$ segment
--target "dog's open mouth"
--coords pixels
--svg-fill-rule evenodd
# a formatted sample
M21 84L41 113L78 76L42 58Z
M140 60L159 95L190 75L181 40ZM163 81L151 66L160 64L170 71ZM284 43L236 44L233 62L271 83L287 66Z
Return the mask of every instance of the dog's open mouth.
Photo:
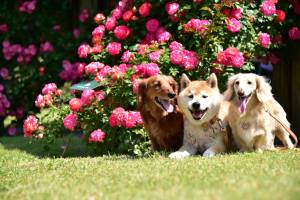
M239 101L239 105L238 106L239 112L244 113L246 109L246 105L249 97L251 96L249 95L247 96L240 96L238 97Z
M207 107L206 109L202 110L190 110L191 113L193 118L196 120L200 120L204 115L208 109Z
M155 97L155 101L160 105L162 109L169 113L172 113L174 111L174 107L171 103L169 99L160 99L159 97Z

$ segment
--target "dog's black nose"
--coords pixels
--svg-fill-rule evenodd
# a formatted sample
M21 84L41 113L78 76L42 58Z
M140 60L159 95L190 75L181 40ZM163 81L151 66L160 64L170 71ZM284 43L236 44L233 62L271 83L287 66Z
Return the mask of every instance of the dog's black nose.
M238 91L238 96L242 97L245 96L245 93L240 91Z
M177 95L174 93L170 93L172 92L168 93L168 96L169 98L173 98Z
M199 110L200 106L200 103L199 102L195 102L192 104L192 108L196 110Z

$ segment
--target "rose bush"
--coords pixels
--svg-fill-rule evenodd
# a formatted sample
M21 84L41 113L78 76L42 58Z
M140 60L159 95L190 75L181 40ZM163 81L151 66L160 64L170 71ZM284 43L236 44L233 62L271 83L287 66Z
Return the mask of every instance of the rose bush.
M5 1L1 2L0 13L0 47L1 51L0 60L0 83L1 89L0 102L0 117L1 121L8 117L15 117L17 121L5 125L13 128L18 121L22 122L23 115L34 109L34 100L42 85L51 80L59 84L66 80L78 80L80 74L76 72L77 63L69 63L77 60L76 50L78 46L90 31L92 23L92 19L88 20L88 13L85 9L80 16L76 16L78 20L77 25L72 26L66 19L73 19L72 5L70 1L61 1L55 0L50 2L33 0L20 1ZM40 96L35 103L39 107L43 107L47 104L51 104L51 100L50 96ZM0 128L2 134L5 131ZM0 126L3 127L3 122Z
M272 51L282 46L288 40L299 40L299 2L270 0L258 1L231 1L227 0L213 1L194 0L190 1L144 1L122 0L117 3L115 8L108 17L99 12L94 18L97 25L92 32L91 42L78 47L78 56L83 59L79 70L84 80L89 80L94 82L85 83L82 91L71 88L66 85L61 92L54 91L37 97L37 102L45 100L45 95L49 95L41 107L41 112L37 114L38 121L31 116L25 121L24 130L26 136L41 137L53 141L55 137L61 136L64 131L68 130L73 133L77 131L83 132L83 139L101 152L126 153L142 154L148 151L148 143L140 115L136 110L136 93L139 79L159 74L170 74L178 80L182 73L186 73L191 79L205 79L212 71L218 75L221 89L224 89L227 78L232 74L244 71L250 71L254 69L253 58L272 61L278 60Z

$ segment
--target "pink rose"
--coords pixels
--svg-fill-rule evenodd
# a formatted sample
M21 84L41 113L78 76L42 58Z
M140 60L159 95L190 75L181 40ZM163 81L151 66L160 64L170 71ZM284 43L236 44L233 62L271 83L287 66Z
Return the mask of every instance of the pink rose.
M7 24L0 24L0 32L7 32L8 31L8 27Z
M85 89L81 95L81 97L82 105L87 106L89 106L91 104L95 97L95 93L94 90L90 89Z
M35 102L35 106L38 108L42 108L45 107L45 103L43 95L39 94L36 98Z
M80 14L79 17L80 22L84 22L82 23L86 22L89 16L88 10L87 9L83 9Z
M73 30L73 34L74 38L78 39L80 36L80 29L78 28L74 28Z
M163 50L161 49L156 51L155 51L148 54L148 56L151 62L157 62L159 59L162 52L163 54Z
M169 47L171 51L178 50L183 50L183 45L180 43L176 41L174 41L170 43Z
M92 32L92 37L99 37L100 39L101 40L105 33L105 26L104 25L100 25L96 27Z
M0 69L0 76L5 80L7 80L9 77L9 72L7 68L3 67L1 68Z
M240 22L236 19L234 18L230 18L229 20L228 18L227 25L227 29L231 32L235 33L240 31L241 26Z
M121 47L121 43L116 42L112 42L107 45L107 50L109 54L114 56L119 54L121 50L122 46Z
M160 42L166 42L171 38L171 34L162 27L158 29L156 33L156 37L159 43Z
M91 75L95 75L100 69L104 67L104 64L99 62L93 62L89 63L89 64L85 66L85 73Z
M99 24L105 20L105 16L101 13L97 13L94 17L94 22L98 24Z
M244 59L243 55L238 49L233 47L229 47L224 51L218 53L217 56L217 61L218 63L226 66L230 66L234 67L239 68L244 64Z
M146 77L158 75L160 73L160 69L158 65L155 63L143 63L139 65L138 64L135 68L135 71L137 75L142 75L140 76Z
M152 19L148 20L146 24L146 28L148 32L154 33L158 30L159 26L159 21L156 19Z
M139 8L139 14L143 17L145 17L149 15L150 13L151 7L152 7L150 3L146 2L142 4Z
M52 95L53 93L54 95L57 90L57 87L55 83L50 83L48 84L47 84L43 87L42 92L42 94L46 95L48 94Z
M52 45L49 41L45 41L47 42L41 43L40 47L40 51L43 53L53 52L54 49Z
M293 40L299 40L300 38L300 28L296 27L293 27L289 30L288 35L289 33L289 38Z
M260 32L258 34L258 40L261 46L265 48L268 48L270 44L270 35L268 33L264 33Z
M87 58L88 54L90 51L90 46L87 44L83 44L81 45L80 45L77 51L78 56L80 57L78 58Z
M242 18L242 13L243 15L242 10L241 8L235 8L237 9L232 9L230 13L230 16L237 19L238 20Z
M260 6L260 11L266 16L270 16L276 13L276 8L275 3L271 0L264 0Z
M122 19L124 22L128 22L128 21L132 20L132 19L134 15L134 13L133 9L129 9L131 10L127 10L127 11L123 13L122 18Z
M70 111L71 110L75 112L79 111L82 106L82 104L83 104L81 99L77 98L72 98L69 102Z
M173 50L175 51L171 51L170 55L170 59L171 63L177 65L181 65L182 63L183 58L183 54L182 50Z
M168 2L167 4L166 2L165 9L169 16L170 15L174 15L179 9L179 4L175 2Z
M126 118L126 112L123 108L119 107L117 108L115 108L112 112L112 113L109 118L109 123L111 127L117 127L122 125Z
M111 18L107 18L105 25L106 29L110 31L113 30L116 25L116 19L112 17Z
M90 135L89 140L91 142L103 142L106 136L106 134L100 129L96 129L98 130L94 130Z
M33 115L29 115L31 116L28 116L24 122L23 127L24 137L31 137L33 132L35 132L38 128L38 119Z
M121 58L121 61L124 63L130 63L135 57L133 53L128 50L124 52Z
M97 91L95 91L95 96L98 101L102 101L105 97L105 92L101 90Z
M126 39L129 35L130 35L131 31L129 28L124 25L119 25L121 26L117 26L114 30L114 35L117 39L122 40Z
M75 131L74 130L77 125L77 115L75 114L68 114L64 119L63 121L64 125L65 128L71 131Z
M183 66L185 70L191 70L195 69L198 65L199 64L199 60L197 55L196 52L187 50L183 50L183 55L182 62L181 66Z

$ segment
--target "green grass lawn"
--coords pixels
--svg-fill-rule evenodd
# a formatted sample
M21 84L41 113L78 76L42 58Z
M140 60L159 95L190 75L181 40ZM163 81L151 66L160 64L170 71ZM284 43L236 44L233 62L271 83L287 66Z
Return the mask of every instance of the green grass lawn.
M58 158L61 152L60 143L53 147L50 155L44 151L41 143L29 144L29 141L20 137L10 138L0 138L0 199L23 199L101 199L149 199L153 200L160 199L231 199L273 199L283 200L300 198L300 151L288 151L257 153L236 154L220 156L212 158L203 158L199 156L177 161L168 159L165 155L156 154L150 157L142 158L134 158L123 156L105 156L99 157L92 155L80 141L74 137L64 158Z

